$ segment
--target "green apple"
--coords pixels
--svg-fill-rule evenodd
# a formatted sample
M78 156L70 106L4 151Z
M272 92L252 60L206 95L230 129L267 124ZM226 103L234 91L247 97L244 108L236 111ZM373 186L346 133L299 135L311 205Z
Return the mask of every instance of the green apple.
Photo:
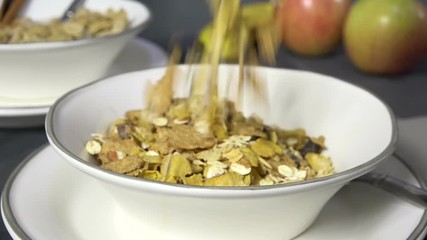
M344 29L344 43L347 54L356 67L365 72L380 74L393 74L406 72L412 68L426 56L427 50L427 12L422 3L416 0L358 0L352 7L346 21Z
M241 15L243 23L245 28L250 34L255 35L254 31L258 28L263 26L275 20L275 10L274 5L268 2L263 2L259 3L253 3L244 5L241 10ZM236 61L238 57L239 53L238 42L237 33L232 31L227 33L224 40L223 47L221 54L221 59L228 61ZM211 43L212 28L212 24L210 23L203 28L198 37L198 41L203 45L204 49L210 49L212 42Z

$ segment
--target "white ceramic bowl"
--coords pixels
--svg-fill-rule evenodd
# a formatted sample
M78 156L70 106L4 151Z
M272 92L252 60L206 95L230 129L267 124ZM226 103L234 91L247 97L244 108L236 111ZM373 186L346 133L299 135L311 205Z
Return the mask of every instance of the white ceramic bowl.
M121 228L131 239L137 236L147 239L289 239L304 231L313 222L324 205L339 189L353 179L373 169L381 161L392 153L396 140L396 127L394 118L389 109L377 98L365 90L335 78L309 72L259 67L259 72L265 75L270 105L268 109L259 104L248 94L243 103L243 109L246 114L257 113L267 121L287 129L301 127L306 129L309 135L324 135L338 173L324 178L285 185L228 188L224 187L197 187L155 182L112 173L102 169L85 153L84 146L91 133L103 133L112 121L123 116L126 110L142 108L143 104L143 95L148 83L158 80L164 73L164 68L153 69L119 75L84 86L69 93L62 97L51 107L46 120L46 128L48 139L55 150L67 161L78 169L99 180L99 185L108 189L119 207L121 215L128 221L119 224ZM220 79L227 82L230 72L236 73L236 66L224 65L220 68ZM181 72L186 72L187 66L181 66ZM182 88L177 88L178 95L183 94Z
M109 8L125 10L130 21L130 27L122 33L109 36L71 41L50 42L17 44L0 44L0 98L8 100L33 100L51 102L66 92L74 88L98 79L103 76L114 59L125 45L129 41L145 27L150 18L150 12L144 5L136 1L128 0L86 0L84 6L90 10L105 11ZM69 5L72 0L31 0L26 6L21 15L37 21L47 21L62 14Z

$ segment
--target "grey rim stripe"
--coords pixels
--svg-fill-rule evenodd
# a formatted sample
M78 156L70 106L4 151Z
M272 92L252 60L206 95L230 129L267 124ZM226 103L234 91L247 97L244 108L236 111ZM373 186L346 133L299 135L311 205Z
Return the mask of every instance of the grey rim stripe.
M11 209L9 198L12 185L16 177L29 161L37 154L48 146L48 144L46 144L36 150L23 160L12 173L9 177L7 181L3 190L1 198L2 202L2 206L4 213L7 222L17 236L23 240L32 240L19 225ZM426 228L427 224L427 210L425 210L423 215L419 223L407 239L412 240L416 240L423 236L427 230ZM405 166L411 172L422 188L427 189L427 185L405 161L397 154L392 155Z

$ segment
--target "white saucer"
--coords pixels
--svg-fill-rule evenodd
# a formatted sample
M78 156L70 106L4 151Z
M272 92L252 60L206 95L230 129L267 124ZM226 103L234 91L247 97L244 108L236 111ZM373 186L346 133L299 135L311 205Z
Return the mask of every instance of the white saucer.
M167 55L164 50L154 43L144 39L136 38L126 45L122 51L113 63L108 72L105 76L115 75L122 73L166 65L167 61ZM5 128L42 126L44 122L44 117L55 100L50 98L46 99L36 99L26 100L0 97L0 127Z
M29 157L13 172L5 186L1 200L2 217L9 232L14 239L105 239L156 239L155 236L146 236L142 233L138 236L128 236L126 230L133 226L112 200L107 192L96 184L96 180L80 172L69 165L56 154L50 146L42 148ZM380 190L361 183L353 183L343 188L337 195L332 198L313 225L296 239L300 240L323 239L333 240L338 239L422 239L427 217L423 209L416 207ZM404 164L395 158L392 158L378 168L381 172L389 174L418 185L416 178Z

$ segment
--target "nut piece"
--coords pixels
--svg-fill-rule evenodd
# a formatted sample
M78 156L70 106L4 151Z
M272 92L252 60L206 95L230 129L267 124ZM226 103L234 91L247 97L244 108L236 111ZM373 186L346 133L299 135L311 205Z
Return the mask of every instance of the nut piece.
M146 155L149 156L159 156L159 153L155 151L151 150L150 150L146 152Z
M286 144L289 146L296 146L294 145L298 144L298 139L297 139L293 137L289 137L291 138L286 139Z
M102 148L101 144L98 141L94 140L90 140L86 143L85 148L86 150L89 154L94 155L100 153Z
M176 119L172 122L174 122L174 124L180 125L188 123L190 121L187 119L182 119L184 120L178 119Z
M168 122L168 119L164 117L157 117L159 118L154 118L153 120L153 124L158 127L162 127L167 126Z
M121 151L116 151L117 160L121 160L125 158L126 156L126 154Z

